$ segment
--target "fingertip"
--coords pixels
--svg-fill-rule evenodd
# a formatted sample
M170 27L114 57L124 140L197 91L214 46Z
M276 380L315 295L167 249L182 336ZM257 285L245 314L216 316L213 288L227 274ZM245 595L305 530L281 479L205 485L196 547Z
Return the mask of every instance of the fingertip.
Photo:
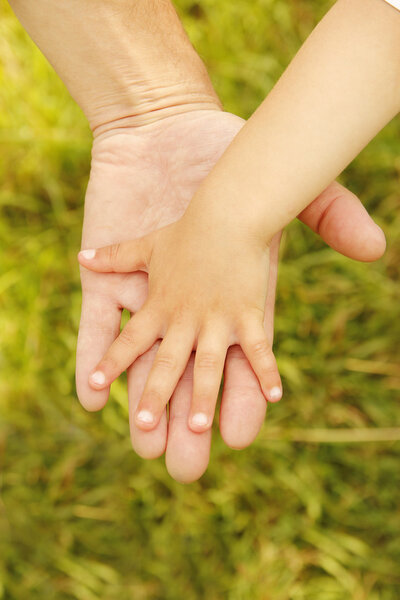
M172 469L167 468L169 475L178 483L182 485L189 485L196 482L197 481L201 478L204 473L205 472L203 472L198 475L189 474L186 472L182 472L178 471L176 472Z
M109 396L109 387L102 390L96 390L96 391L89 387L80 385L81 386L77 386L77 395L79 402L84 409L88 412L97 412L104 408L108 400Z
M373 227L371 227L371 232L366 241L365 246L365 250L363 255L360 260L362 260L365 262L372 262L377 260L381 258L385 254L387 246L386 237L384 232L375 222Z
M132 443L132 447L134 452L141 458L145 460L154 460L161 457L165 453L166 445L166 439L164 444L154 445L146 443L143 439L143 443L140 445Z
M181 484L186 485L196 482L200 479L207 469L209 461L209 453L204 454L202 457L203 460L198 461L197 457L190 458L190 447L184 448L179 461L174 458L171 458L171 453L169 452L167 447L165 463L166 461L166 467L169 474L175 481ZM209 446L209 439L207 439L207 443ZM199 441L203 438L199 437Z
M267 398L269 402L275 403L279 402L282 399L283 393L281 386L276 385L269 389L267 393Z
M98 412L103 409L108 399L104 400L102 399L97 402L80 400L80 403L85 410L85 411L93 413Z
M340 186L339 194L335 193L335 198L324 211L317 225L316 229L321 236L333 249L354 260L362 262L372 262L382 257L386 249L386 241L384 232L374 221L356 196ZM304 220L309 225L309 217Z
M369 221L364 222L363 227L359 226L355 228L352 239L342 240L340 248L331 246L337 249L350 258L363 262L373 262L381 258L384 254L386 250L386 238L382 229L368 217Z

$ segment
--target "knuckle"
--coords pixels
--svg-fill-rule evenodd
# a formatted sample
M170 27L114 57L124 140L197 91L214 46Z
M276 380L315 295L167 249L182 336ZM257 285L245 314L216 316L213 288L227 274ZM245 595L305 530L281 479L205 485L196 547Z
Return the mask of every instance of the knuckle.
M199 370L217 370L219 366L220 362L218 356L215 354L210 352L206 353L201 352L197 357L196 366Z
M121 332L118 339L119 343L123 346L126 346L131 348L137 340L135 332L133 328L126 326Z
M163 369L171 371L175 370L177 366L177 361L175 356L170 354L158 354L155 359L154 364L155 367L158 368Z
M180 306L174 308L173 313L173 323L175 327L182 328L186 327L190 324L191 320L191 315L194 307L182 300Z
M117 244L113 244L108 247L108 260L111 267L113 268L117 266L120 250L120 243L115 243Z
M156 407L163 406L165 403L164 396L159 388L155 387L152 387L145 391L143 398L143 404L151 407L158 406Z
M276 364L268 363L261 366L261 372L264 377L272 375L274 375L277 373L277 369L275 365Z
M260 340L254 341L250 343L250 350L253 356L259 359L265 360L270 357L272 350L267 340L263 339L264 340Z

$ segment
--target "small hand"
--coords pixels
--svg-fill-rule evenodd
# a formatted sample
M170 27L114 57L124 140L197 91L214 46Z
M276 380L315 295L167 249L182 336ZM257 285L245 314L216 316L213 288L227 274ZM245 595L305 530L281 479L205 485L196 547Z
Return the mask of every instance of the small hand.
M135 314L92 373L90 383L95 390L108 387L117 376L152 346L157 339L163 338L136 412L136 425L147 430L153 429L158 423L185 369L193 349L196 349L192 403L187 425L194 431L199 432L211 428L228 346L237 345L241 346L258 379L266 400L277 401L282 397L281 384L271 344L264 331L264 314L268 283L269 247L255 239L252 231L234 218L229 220L229 227L225 222L217 223L207 216L192 213L189 218L185 216L175 223L139 239L94 250L85 250L79 254L79 262L87 268L99 272L128 273L139 270L149 271L149 288L148 297L142 309Z

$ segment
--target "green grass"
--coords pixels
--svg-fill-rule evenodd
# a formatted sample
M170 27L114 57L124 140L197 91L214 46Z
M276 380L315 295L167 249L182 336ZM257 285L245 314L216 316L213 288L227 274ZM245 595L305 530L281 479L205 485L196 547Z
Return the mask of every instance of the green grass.
M379 600L397 600L400 596L400 452L399 365L400 313L399 275L400 265L399 156L400 122L394 120L348 169L342 180L358 193L387 233L388 251L376 265L357 264L334 253L300 224L290 226L284 241L276 319L276 351L285 386L285 399L269 411L268 420L253 447L239 453L227 449L215 431L211 465L198 483L185 487L171 480L161 459L147 463L131 452L128 434L126 398L123 382L114 386L113 399L100 414L87 414L79 407L74 391L74 353L80 306L80 291L76 255L79 244L83 200L89 165L90 135L85 120L39 52L30 43L4 1L0 0L0 342L0 598L10 600L181 600ZM247 117L267 93L306 35L331 3L301 0L178 1L178 6L191 37L209 69L226 108Z

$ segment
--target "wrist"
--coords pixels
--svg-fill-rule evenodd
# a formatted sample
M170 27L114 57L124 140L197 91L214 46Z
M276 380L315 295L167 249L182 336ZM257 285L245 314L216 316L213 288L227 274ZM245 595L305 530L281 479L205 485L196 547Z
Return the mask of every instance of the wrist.
M197 110L222 110L221 104L213 89L209 89L199 81L188 80L175 82L165 76L161 79L155 74L148 73L145 81L138 86L134 84L125 87L121 86L108 98L106 103L91 108L90 104L83 109L95 138L108 133L120 129L140 127L148 125L166 118Z
M184 229L198 232L203 243L215 237L222 243L229 245L237 242L248 248L253 248L255 252L266 252L280 230L275 231L265 223L263 211L259 211L256 206L250 207L248 202L243 204L232 201L232 197L207 185L207 178L205 184L201 186L200 190L194 195L180 221Z

